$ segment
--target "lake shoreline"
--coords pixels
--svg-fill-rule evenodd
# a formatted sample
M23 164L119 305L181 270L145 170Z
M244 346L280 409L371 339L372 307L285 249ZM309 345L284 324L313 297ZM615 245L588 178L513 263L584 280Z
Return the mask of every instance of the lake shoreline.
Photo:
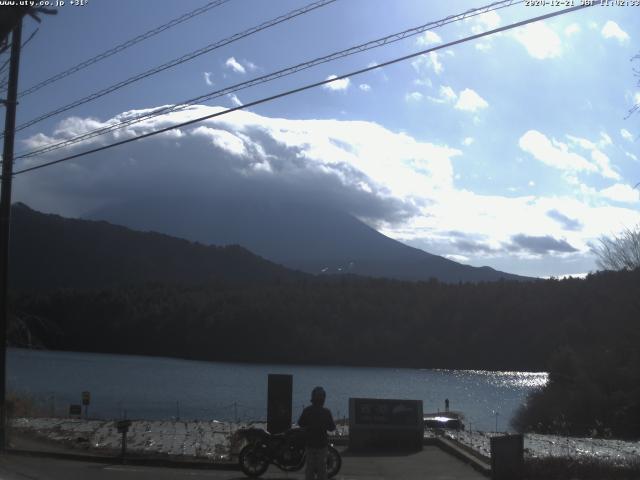
M514 413L526 400L528 394L544 386L548 380L545 373L387 368L339 367L208 362L152 357L35 350L8 349L8 389L23 405L20 415L67 417L72 406L82 406L82 391L90 394L89 417L105 419L122 418L156 420L176 418L185 419L214 419L231 422L260 420L266 418L268 374L293 374L292 415L295 420L309 402L309 394L315 386L322 385L327 392L327 405L337 419L348 415L349 398L388 398L422 400L424 412L434 412L445 409L445 399L449 399L452 409L463 412L469 425L481 429L492 429L499 411L500 430L507 430Z

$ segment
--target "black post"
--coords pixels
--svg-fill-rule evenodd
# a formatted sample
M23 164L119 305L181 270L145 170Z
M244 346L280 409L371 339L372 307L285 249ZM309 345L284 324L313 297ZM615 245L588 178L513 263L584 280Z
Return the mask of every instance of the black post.
M127 438L126 440L127 431L123 429L122 433L121 448L121 460L124 464L125 459L127 444Z
M11 203L11 191L12 183L15 127L18 81L22 26L22 20L20 20L13 30L6 107L5 132L3 152L2 177L0 199L0 351L0 450L4 451L6 447L7 418L6 391L6 354L8 309L7 302L10 223Z
M131 421L127 420L121 420L116 423L117 431L122 434L121 445L121 454L120 456L122 464L125 462L126 451L127 445L127 439L126 435L131 425Z

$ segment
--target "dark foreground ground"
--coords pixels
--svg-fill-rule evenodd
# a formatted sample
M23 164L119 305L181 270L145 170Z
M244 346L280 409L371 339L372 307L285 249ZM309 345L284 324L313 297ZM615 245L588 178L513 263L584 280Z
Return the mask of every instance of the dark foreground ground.
M238 480L247 478L239 470L212 470L152 467L133 465L122 465L71 460L64 460L45 457L5 454L0 456L0 480L82 480L86 479L107 480L120 480L147 479L152 480L187 479L191 480L208 479ZM335 479L340 480L356 479L372 480L402 479L407 480L422 479L439 480L478 480L487 478L469 466L435 446L425 446L421 452L404 455L382 454L378 456L357 456L343 451L343 468ZM294 474L282 472L272 465L263 477L267 479L304 479L303 471Z

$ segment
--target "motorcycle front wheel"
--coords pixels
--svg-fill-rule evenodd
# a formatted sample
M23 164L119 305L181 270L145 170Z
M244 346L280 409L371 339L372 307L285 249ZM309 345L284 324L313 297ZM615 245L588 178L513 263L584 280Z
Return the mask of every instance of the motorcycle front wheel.
M329 445L328 449L327 460L327 477L332 478L340 472L342 461L340 453L333 447Z
M257 446L253 445L248 445L242 449L239 455L239 465L244 474L250 477L258 477L266 471L269 465L269 460L262 454Z

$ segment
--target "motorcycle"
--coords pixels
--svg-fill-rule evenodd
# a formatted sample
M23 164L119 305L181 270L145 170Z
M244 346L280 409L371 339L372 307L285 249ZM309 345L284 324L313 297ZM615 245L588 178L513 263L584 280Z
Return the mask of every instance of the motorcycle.
M294 428L282 433L273 435L261 429L251 428L238 431L238 435L244 438L248 443L239 453L239 464L242 471L249 477L260 477L268 468L271 463L286 472L294 472L302 469L306 460L306 453L304 431L299 428ZM327 478L332 478L339 472L342 462L340 454L333 446L329 444L327 459Z

